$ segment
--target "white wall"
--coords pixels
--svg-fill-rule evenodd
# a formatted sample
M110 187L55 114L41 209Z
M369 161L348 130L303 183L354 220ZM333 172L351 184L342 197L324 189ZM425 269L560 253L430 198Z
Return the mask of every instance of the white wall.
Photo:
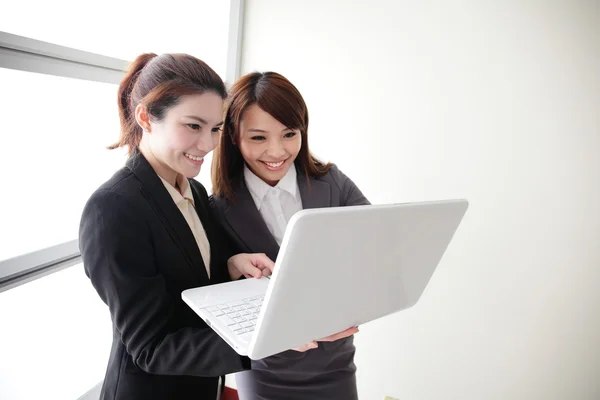
M429 1L247 0L242 71L273 70L288 76L305 96L311 115L310 139L315 153L338 164L375 203L460 197L468 197L472 206L420 303L414 309L365 326L357 337L360 399L372 400L388 395L410 400L441 399L600 399L600 383L594 382L600 373L600 294L596 294L600 276L600 103L600 7L598 1L454 1ZM375 265L365 268L365 277L377 273Z

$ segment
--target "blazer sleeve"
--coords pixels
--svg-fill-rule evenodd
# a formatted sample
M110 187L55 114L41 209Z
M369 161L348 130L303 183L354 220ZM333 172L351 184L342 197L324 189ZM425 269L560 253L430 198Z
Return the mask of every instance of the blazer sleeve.
M223 212L220 208L216 200L212 194L209 198L209 208L211 216L215 224L215 230L217 233L219 241L221 245L221 256L226 266L228 258L234 255L245 252L238 247L227 233L224 227L224 217Z
M363 194L353 181L334 165L330 168L334 179L340 188L341 194L340 196L341 206L348 206L369 205L371 204L367 198Z
M187 327L174 330L170 324L175 312L175 300L166 288L166 282L155 266L153 245L147 223L136 211L136 207L120 194L109 190L99 190L91 197L84 209L81 222L79 240L85 271L102 300L108 305L114 326L135 364L148 373L167 375L187 375L213 377L251 368L249 358L240 356L210 328Z

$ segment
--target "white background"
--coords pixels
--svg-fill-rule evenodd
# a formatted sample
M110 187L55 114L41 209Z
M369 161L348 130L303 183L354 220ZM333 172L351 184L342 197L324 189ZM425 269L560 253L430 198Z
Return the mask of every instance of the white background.
M249 0L247 4L242 72L273 70L288 76L304 95L310 110L310 140L316 154L339 165L375 203L466 197L472 205L420 303L414 309L363 327L356 339L360 399L378 400L389 394L400 399L553 400L600 398L600 294L600 245L600 5L593 1L368 1L307 0L303 1ZM365 267L365 279L377 272L377 265Z

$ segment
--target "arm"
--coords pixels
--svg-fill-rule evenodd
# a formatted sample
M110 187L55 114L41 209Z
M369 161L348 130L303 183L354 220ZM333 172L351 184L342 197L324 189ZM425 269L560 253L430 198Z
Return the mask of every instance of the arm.
M241 251L231 239L224 229L222 224L223 224L221 211L213 195L208 197L209 211L212 222L213 221L219 247L219 265L227 266L228 273L226 273L231 281L239 279L241 275L233 274L228 262L231 257L237 254L241 253Z
M211 211L213 219L215 222L215 229L221 250L219 266L220 265L226 266L227 270L226 274L231 281L239 280L244 274L238 269L240 260L238 259L243 255L223 229L218 220L214 214L215 210L211 207Z
M219 376L249 368L249 359L240 356L209 328L197 328L187 327L173 330L171 323L175 313L175 300L167 290L164 278L157 270L153 256L154 250L146 222L136 214L136 208L120 195L110 191L99 191L94 194L84 209L80 229L80 245L85 271L102 300L108 305L113 323L135 364L148 373L172 375Z
M264 253L243 253L230 237L225 231L222 224L223 217L220 211L214 196L211 195L209 199L210 213L215 226L221 251L220 261L219 265L226 265L229 278L233 281L244 278L258 278L271 275L273 270L274 262L267 257Z

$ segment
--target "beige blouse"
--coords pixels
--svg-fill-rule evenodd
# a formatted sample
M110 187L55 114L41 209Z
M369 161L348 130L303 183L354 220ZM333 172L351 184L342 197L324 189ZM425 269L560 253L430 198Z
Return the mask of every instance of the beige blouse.
M204 262L209 277L210 279L210 245L205 231L194 206L194 201L189 181L183 175L179 174L176 179L180 192L160 176L160 178L166 188L180 211L183 215L189 226L194 236Z

